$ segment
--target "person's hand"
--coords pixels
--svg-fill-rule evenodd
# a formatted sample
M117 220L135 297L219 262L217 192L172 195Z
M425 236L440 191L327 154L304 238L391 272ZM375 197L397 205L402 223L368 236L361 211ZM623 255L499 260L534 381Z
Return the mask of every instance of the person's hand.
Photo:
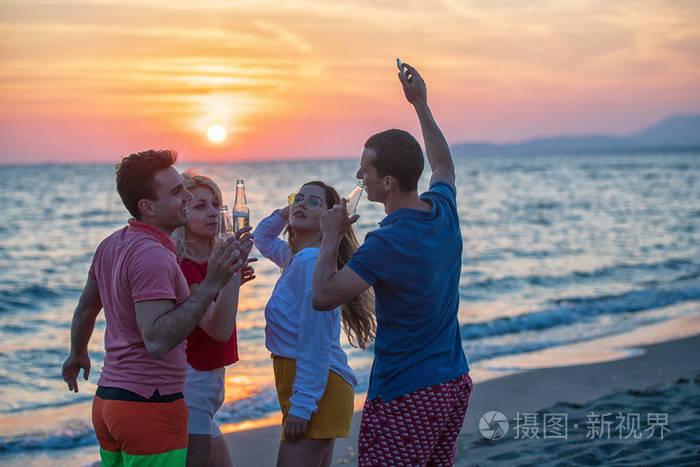
M253 246L253 235L250 233L253 228L249 226L239 230L235 233L235 237L238 243L240 252L240 258L246 261L251 250Z
M357 214L351 217L348 217L347 212L347 200L342 197L340 205L336 205L332 208L321 214L320 219L320 228L323 235L332 238L340 238L345 234L352 224L356 222L359 217Z
M249 263L257 261L257 258L250 258L246 263L243 268L241 273L241 277L240 284L242 285L246 283L255 279L255 271L253 267L249 265Z
M242 267L246 260L241 258L241 252L239 248L239 243L234 235L225 240L217 242L211 252L208 261L207 274L205 280L211 281L214 286L220 289L230 281L235 271Z
M402 85L405 96L409 103L415 106L427 104L427 88L425 82L416 69L405 63L403 64L406 69L406 73L400 72L397 74Z
M276 210L277 213L286 221L288 221L291 207L291 205L285 205L285 206Z
M285 439L289 441L295 441L299 439L306 433L308 421L306 420L291 414L289 414L286 419L285 425L284 429Z
M87 350L77 355L70 354L63 364L62 372L63 380L67 383L69 391L73 391L77 393L78 391L77 377L81 368L83 369L84 379L88 380L91 364Z

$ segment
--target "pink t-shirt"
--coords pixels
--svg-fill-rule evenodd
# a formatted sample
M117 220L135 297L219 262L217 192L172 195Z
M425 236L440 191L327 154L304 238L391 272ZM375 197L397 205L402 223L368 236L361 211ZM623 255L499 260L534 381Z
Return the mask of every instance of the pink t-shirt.
M165 233L149 225L130 219L129 225L115 232L104 240L97 249L88 275L97 282L106 319L105 344L106 352L102 372L98 382L100 386L121 388L149 398L157 389L162 396L183 391L186 371L185 345L184 341L158 360L147 351L136 321L134 303L147 300L170 299L177 305L189 297L189 288L177 262L174 244Z

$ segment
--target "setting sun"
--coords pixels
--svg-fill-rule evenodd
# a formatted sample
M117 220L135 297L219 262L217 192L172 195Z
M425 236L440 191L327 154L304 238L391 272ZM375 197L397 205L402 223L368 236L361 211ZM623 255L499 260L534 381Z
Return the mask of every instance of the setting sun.
M220 143L226 138L227 134L226 130L220 125L214 125L208 128L207 137L211 142L216 143Z

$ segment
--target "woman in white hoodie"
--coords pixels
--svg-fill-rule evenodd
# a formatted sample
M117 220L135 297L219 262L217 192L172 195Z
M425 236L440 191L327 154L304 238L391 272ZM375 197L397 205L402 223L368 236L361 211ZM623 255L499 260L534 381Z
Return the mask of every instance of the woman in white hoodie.
M330 312L314 310L311 303L311 288L313 272L321 241L320 214L341 202L336 190L322 182L314 181L303 185L299 192L289 196L289 206L275 211L259 223L254 233L254 243L262 254L283 269L265 310L266 323L266 347L271 351L279 402L283 415L283 431L278 454L278 466L330 466L335 438L348 437L353 411L355 378L340 344L341 321L351 345L363 348L374 338L375 324L372 295L369 291ZM338 268L343 267L358 245L351 227L342 240L338 256ZM288 236L288 242L281 240L279 236L284 230Z

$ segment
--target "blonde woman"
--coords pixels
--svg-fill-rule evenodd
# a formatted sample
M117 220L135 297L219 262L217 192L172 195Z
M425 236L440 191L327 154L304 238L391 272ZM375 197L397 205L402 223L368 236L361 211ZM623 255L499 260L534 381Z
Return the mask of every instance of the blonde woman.
M223 403L225 390L224 383L225 367L238 361L235 325L240 284L255 278L253 268L246 265L220 292L204 318L188 338L186 351L188 364L184 395L188 410L188 443L187 466L212 466L231 467L232 463L228 449L214 416ZM172 235L181 268L192 293L206 276L208 257L216 241L222 197L219 187L208 177L187 172L182 174L186 189L192 193L192 200L188 209L190 218L186 225L175 230ZM243 255L247 256L252 246L249 229L238 232Z
M279 402L283 415L283 431L278 454L278 466L330 466L335 438L348 437L353 411L355 378L340 344L341 321L351 344L363 348L374 338L375 323L373 308L373 298L369 292L329 312L315 311L311 304L311 280L321 241L320 214L341 202L336 190L322 182L315 181L304 184L299 192L290 196L288 207L277 210L260 222L254 233L256 247L265 256L283 269L265 310L266 324L266 346L273 355L273 365ZM341 243L338 259L339 268L346 263L358 245L351 228ZM288 234L288 242L277 237L284 231Z

